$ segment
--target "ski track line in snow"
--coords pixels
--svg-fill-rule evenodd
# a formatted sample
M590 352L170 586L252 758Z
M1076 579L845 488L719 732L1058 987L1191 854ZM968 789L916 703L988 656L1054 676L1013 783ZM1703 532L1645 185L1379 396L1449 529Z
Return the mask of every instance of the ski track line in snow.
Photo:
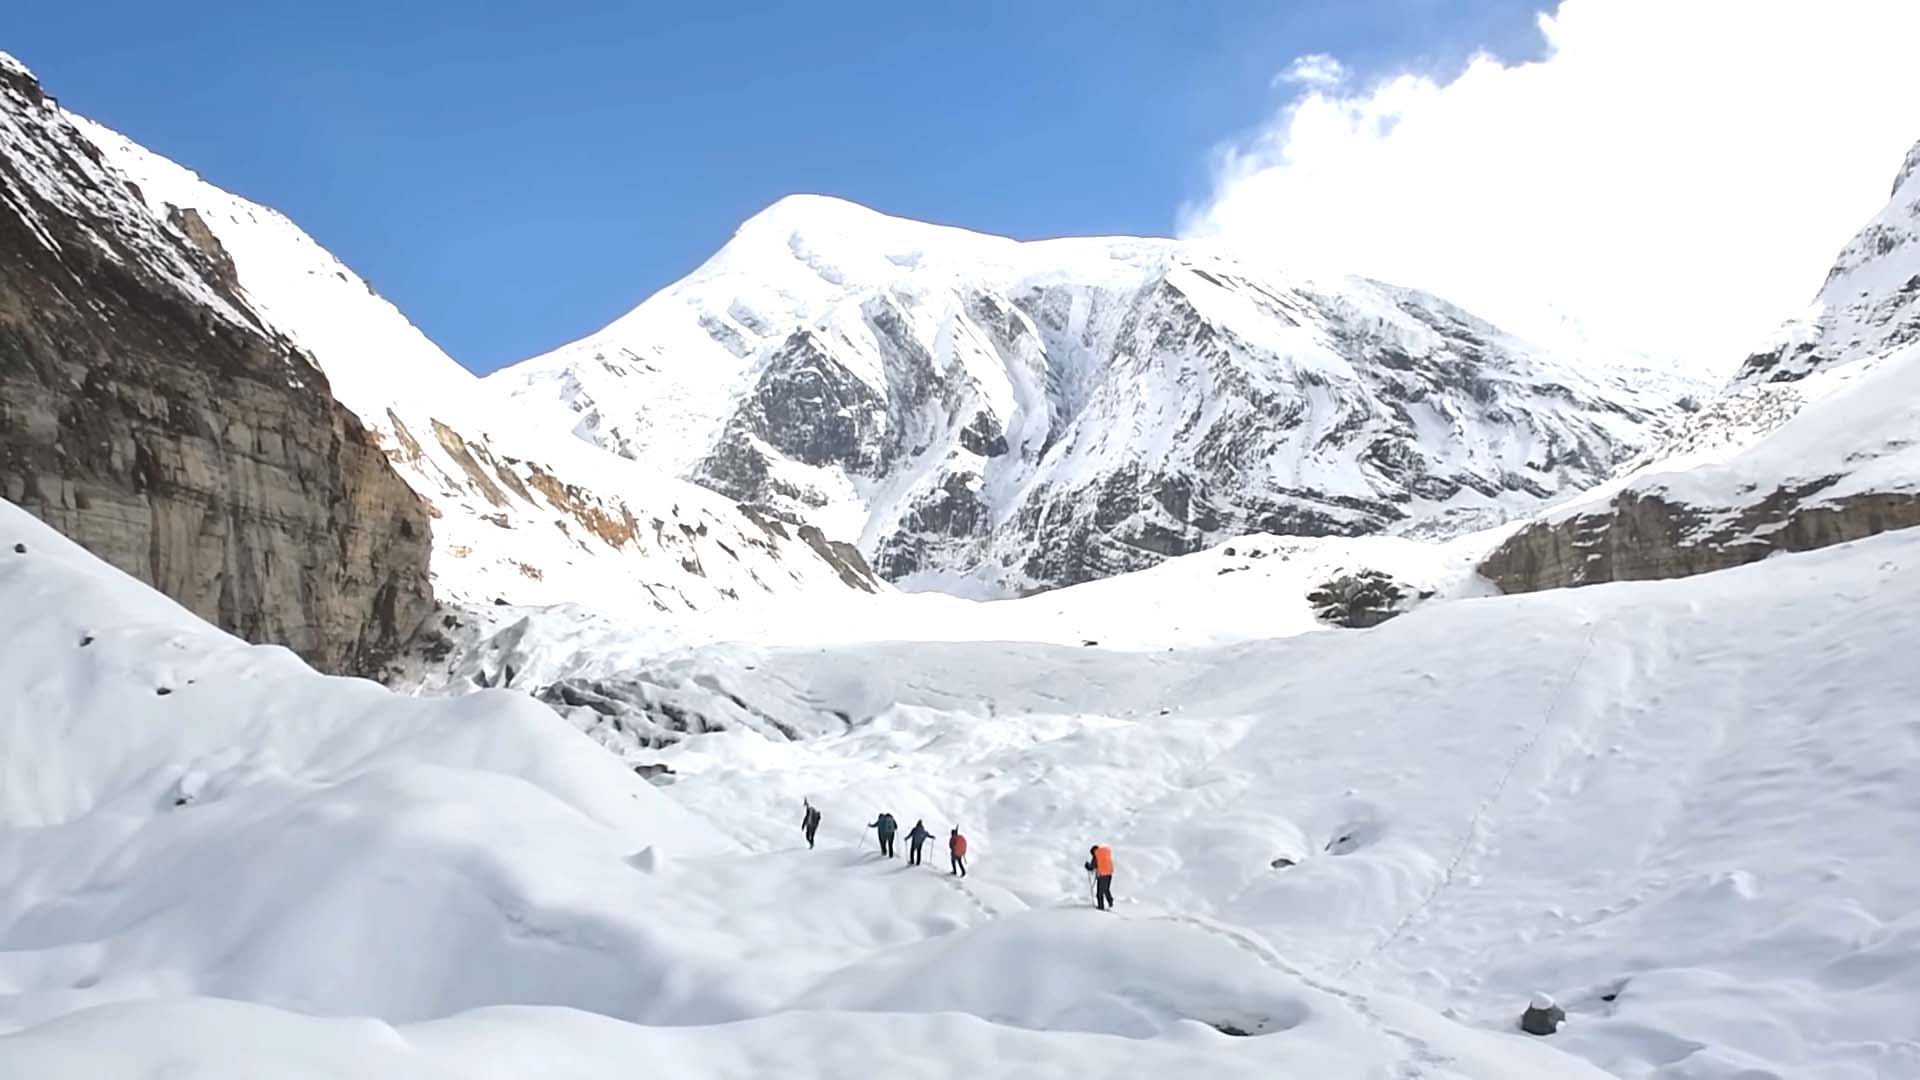
M1512 755L1489 795L1481 803L1470 820L1459 845L1449 860L1439 879L1425 897L1405 914L1381 941L1355 958L1340 973L1343 979L1349 977L1361 966L1386 951L1411 925L1453 882L1458 869L1480 835L1482 824L1491 809L1501 798L1521 762L1528 757L1551 727L1560 705L1591 655L1596 639L1598 624L1590 622L1582 652L1555 694L1535 731Z
M1196 915L1170 912L1146 917L1150 920L1168 922L1189 926L1225 940L1260 963L1313 989L1344 1001L1377 1029L1406 1048L1413 1060L1405 1062L1401 1080L1418 1080L1429 1075L1426 1068L1443 1069L1452 1064L1453 1059L1437 1053L1426 1041L1389 1023L1360 995L1312 976L1288 962L1271 944L1264 941L1253 931Z

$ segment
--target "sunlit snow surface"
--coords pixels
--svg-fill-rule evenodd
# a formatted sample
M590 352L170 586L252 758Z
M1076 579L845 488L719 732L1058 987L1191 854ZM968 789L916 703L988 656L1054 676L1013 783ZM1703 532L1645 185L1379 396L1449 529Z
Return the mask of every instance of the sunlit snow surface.
M283 650L242 646L84 555L13 507L0 507L0 876L0 1077L1028 1076L1906 1078L1920 1073L1920 871L1907 841L1920 829L1920 670L1911 665L1920 537L1905 533L1685 581L1429 603L1379 629L1152 649L1022 641L1023 609L1009 604L1000 640L850 640L736 651L740 675L847 712L851 730L798 743L735 731L662 750L677 782L655 789L531 700L499 692L422 701L307 672ZM972 876L951 880L938 844L925 869L880 860L862 826L881 809L970 835ZM1093 912L1080 863L1095 840L1115 847L1119 912ZM1573 1017L1551 1040L1518 1035L1512 1022L1535 991L1554 994ZM819 850L806 851L796 828L803 795L825 810Z

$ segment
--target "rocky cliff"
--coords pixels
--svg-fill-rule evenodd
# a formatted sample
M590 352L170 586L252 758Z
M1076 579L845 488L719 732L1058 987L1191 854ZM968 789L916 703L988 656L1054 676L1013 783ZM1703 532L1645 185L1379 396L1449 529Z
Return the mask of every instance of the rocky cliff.
M1777 552L1808 550L1920 524L1920 457L1913 448L1920 425L1920 166L1920 145L1902 163L1890 203L1843 248L1814 306L1747 359L1724 394L1692 418L1624 477L1515 533L1485 560L1481 573L1508 592L1626 580L1686 576L1752 562Z
M159 222L24 67L0 53L0 494L217 625L250 640L284 643L324 670L374 675L433 605L428 580L429 518L419 499L401 482L356 418L332 398L325 378L308 357L269 330L239 291L216 243L191 219Z

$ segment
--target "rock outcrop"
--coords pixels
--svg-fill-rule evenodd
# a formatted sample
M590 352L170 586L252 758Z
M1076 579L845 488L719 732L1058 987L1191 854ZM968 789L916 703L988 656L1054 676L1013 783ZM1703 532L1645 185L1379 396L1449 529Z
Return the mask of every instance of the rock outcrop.
M1506 541L1481 564L1480 573L1507 593L1622 581L1674 578L1726 569L1763 559L1778 552L1802 552L1862 538L1893 529L1920 526L1920 496L1912 492L1864 492L1825 502L1804 501L1809 488L1793 485L1775 489L1768 497L1730 512L1672 501L1655 493L1621 491L1602 510L1529 526Z
M401 482L355 416L337 403L313 361L267 328L234 286L231 267L188 218L170 226L156 220L25 68L0 53L0 492L116 566L158 588L207 620L252 641L283 643L326 671L375 675L433 605L428 579L429 518L419 499Z
M1405 612L1415 598L1411 590L1381 571L1367 569L1338 575L1320 585L1307 596L1317 618L1331 625L1352 629L1365 629L1379 625Z

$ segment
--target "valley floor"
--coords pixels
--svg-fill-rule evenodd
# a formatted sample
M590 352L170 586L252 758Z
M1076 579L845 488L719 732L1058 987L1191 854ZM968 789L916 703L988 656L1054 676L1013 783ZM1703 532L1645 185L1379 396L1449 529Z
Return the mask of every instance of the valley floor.
M0 595L9 611L0 662L0 878L0 1075L30 1077L1218 1076L1893 1080L1920 1075L1920 747L1912 614L1920 600L1920 535L1905 533L1683 581L1479 599L1444 565L1429 575L1441 597L1374 631L1213 635L1148 642L1156 589L1116 581L1101 633L1031 605L967 630L784 632L758 642L631 644L623 662L671 666L680 684L820 735L791 741L748 728L703 735L640 756L675 770L656 788L529 698L499 691L417 700L307 673L286 654L225 639L1 505ZM924 868L878 856L867 824L880 809L935 833ZM1115 848L1117 912L1094 912L1081 864L1095 841ZM1557 997L1571 1021L1547 1040L1519 1034L1514 1020L1536 992ZM943 840L954 824L970 837L969 877L948 875ZM818 850L807 851L797 827L803 797L825 811ZM1164 628L1193 603L1166 590ZM1300 629L1274 592L1275 629ZM558 635L539 663L564 668Z

